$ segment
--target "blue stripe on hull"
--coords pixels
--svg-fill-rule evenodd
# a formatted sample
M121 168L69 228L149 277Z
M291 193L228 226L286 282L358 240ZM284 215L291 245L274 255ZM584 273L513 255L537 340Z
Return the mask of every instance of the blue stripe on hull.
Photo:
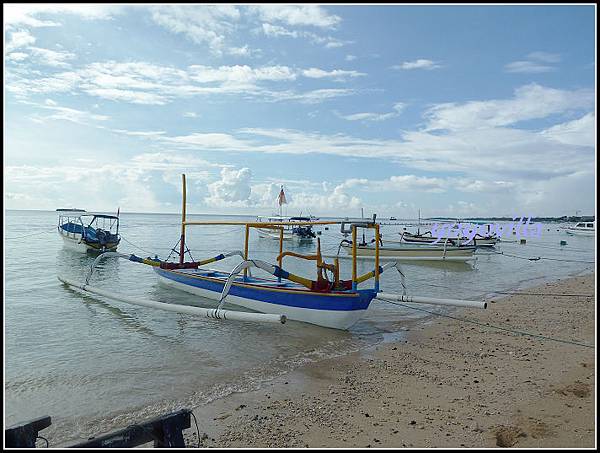
M241 286L234 283L231 287L229 294L240 297L278 305L317 310L328 310L343 311L366 310L375 295L374 290L359 290L355 293L335 293L339 295L330 295L302 290L295 290L274 288L264 289L248 286ZM204 277L200 278L187 275L183 273L157 268L153 269L162 277L186 285L211 291L220 294L224 286L224 281L217 279Z

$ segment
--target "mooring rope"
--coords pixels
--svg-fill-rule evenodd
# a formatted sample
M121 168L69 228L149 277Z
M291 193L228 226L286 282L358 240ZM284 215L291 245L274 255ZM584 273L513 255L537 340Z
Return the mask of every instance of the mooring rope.
M438 316L443 317L492 329L500 330L519 335L528 336L541 339L579 346L589 348L595 348L595 345L590 345L583 343L555 338L542 335L525 332L509 328L487 324L465 318L461 318L445 314L433 312L419 307L414 307L400 303L382 299L377 299L394 305L395 305L427 313Z
M48 233L56 230L56 227L54 227L50 230L48 230L40 232L30 234L21 236L13 237L8 237L4 239L10 240L14 240L23 238L30 237L43 234L47 234Z

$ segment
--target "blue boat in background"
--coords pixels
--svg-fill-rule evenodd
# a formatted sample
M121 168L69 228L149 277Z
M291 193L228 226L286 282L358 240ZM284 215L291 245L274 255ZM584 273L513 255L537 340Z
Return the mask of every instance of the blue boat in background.
M89 213L83 210L75 210L57 209L59 216L57 229L59 234L63 239L66 247L82 252L86 252L90 251L97 252L115 251L120 241L119 230L119 216L96 213Z

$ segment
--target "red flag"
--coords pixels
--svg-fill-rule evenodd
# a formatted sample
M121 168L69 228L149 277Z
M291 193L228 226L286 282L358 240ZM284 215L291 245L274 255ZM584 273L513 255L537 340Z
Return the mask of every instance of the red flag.
M283 185L279 194L278 199L279 206L284 205L282 204L287 204L287 202L283 188Z

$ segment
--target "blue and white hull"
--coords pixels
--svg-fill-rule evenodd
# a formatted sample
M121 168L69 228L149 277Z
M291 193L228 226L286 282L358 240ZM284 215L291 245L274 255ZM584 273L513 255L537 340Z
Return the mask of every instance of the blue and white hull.
M355 324L365 313L376 294L374 290L368 290L329 292L315 292L291 282L249 277L240 277L234 281L225 302L263 313L282 314L291 320L305 322L325 327L345 330ZM161 278L161 283L208 299L219 300L226 281L229 274L218 271L195 269L168 270L155 267L155 270Z

